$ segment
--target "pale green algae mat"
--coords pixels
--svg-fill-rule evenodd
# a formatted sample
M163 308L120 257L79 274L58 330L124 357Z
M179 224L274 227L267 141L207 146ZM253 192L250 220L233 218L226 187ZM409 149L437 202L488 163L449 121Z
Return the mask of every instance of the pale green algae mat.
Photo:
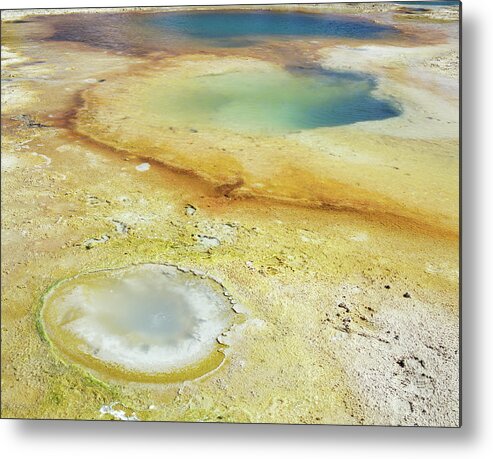
M454 2L425 5L378 3L291 6L2 11L2 417L117 420L459 426L459 6Z

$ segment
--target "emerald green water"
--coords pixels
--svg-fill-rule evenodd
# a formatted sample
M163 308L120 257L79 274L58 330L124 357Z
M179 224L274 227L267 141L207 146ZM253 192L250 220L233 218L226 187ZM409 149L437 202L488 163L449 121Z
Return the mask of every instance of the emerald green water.
M170 126L176 125L183 126L198 130L202 127L217 127L239 132L283 133L298 130L355 123L356 122L382 119L399 115L399 109L393 102L375 97L372 92L375 88L375 81L366 75L324 72L317 69L291 70L274 67L270 69L260 71L256 68L190 77L172 84L167 81L149 87L148 109L169 122Z

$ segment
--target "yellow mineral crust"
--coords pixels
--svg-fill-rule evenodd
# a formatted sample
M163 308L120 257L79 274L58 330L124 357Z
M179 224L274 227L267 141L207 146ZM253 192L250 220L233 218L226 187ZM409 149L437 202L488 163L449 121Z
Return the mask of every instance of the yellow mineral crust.
M2 416L26 418L175 420L181 421L315 423L454 426L459 424L458 333L459 322L458 177L457 20L403 19L393 16L394 9L363 6L337 9L340 14L362 15L375 21L390 22L406 31L401 42L381 43L345 40L302 47L318 66L371 73L377 80L376 94L395 99L403 109L401 116L384 120L295 132L279 136L236 134L217 129L191 131L176 124L174 132L141 108L140 97L150 85L166 82L179 90L182 78L205 72L255 66L264 71L279 71L279 59L269 61L267 53L239 50L175 56L129 55L73 42L42 41L52 33L49 25L35 16L24 23L2 12L2 47L8 51L2 65ZM43 299L57 283L83 274L150 263L185 267L220 280L246 319L219 337L225 360L213 371L185 381L137 381L92 372L56 347L42 321ZM431 38L413 44L410 35Z
M74 123L76 131L106 145L147 158L207 181L220 193L233 197L288 202L294 204L345 210L410 226L417 230L436 231L456 237L458 220L458 186L449 186L458 173L458 119L451 107L456 100L449 101L438 91L425 93L426 106L414 97L416 83L412 74L392 92L388 83L383 91L406 103L403 116L385 121L357 123L351 126L323 128L280 135L267 135L236 132L216 126L194 129L173 119L163 119L149 110L145 101L152 97L153 88L165 85L180 93L184 81L206 75L239 72L245 68L260 72L279 72L278 66L250 58L225 58L209 56L189 55L153 63L150 69L138 68L134 74L129 72L102 85L92 87L81 95L82 107L77 113ZM433 114L438 110L446 129L434 128L426 115ZM340 59L350 64L355 60L349 49ZM378 74L379 70L373 61L372 71ZM390 46L385 49L389 55L393 51ZM448 123L451 116L454 124Z

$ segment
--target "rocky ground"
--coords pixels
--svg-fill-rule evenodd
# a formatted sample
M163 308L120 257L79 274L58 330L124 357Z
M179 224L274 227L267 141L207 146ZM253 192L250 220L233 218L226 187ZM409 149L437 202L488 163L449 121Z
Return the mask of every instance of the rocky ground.
M163 134L133 110L132 99L122 95L121 88L138 91L148 78L162 78L171 67L158 56L133 56L74 43L41 41L52 33L48 24L7 12L2 17L2 417L411 425L457 426L459 422L458 187L458 42L457 11L406 16L392 7L367 5L351 6L350 11L383 22L391 21L407 32L400 43L311 43L299 51L324 67L370 72L379 80L377 92L402 103L403 115L389 120L300 132L286 139L233 139L223 132ZM82 273L140 263L165 263L196 269L220 280L249 318L222 337L226 358L219 368L197 379L171 384L145 384L119 378L102 378L66 360L49 343L38 317L44 293L57 281ZM173 57L174 73L191 61L205 68L226 58L218 52L209 57ZM228 51L240 66L246 56ZM413 33L423 38L414 43L408 36ZM259 50L251 59L266 59ZM218 144L227 151L208 148Z

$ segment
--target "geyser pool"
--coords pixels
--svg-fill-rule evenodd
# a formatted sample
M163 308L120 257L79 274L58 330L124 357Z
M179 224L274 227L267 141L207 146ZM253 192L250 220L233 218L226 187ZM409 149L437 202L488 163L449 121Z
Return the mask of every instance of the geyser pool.
M264 10L248 11L226 11L213 8L207 11L136 13L79 14L73 17L69 15L43 19L51 24L55 32L48 40L83 42L93 46L132 52L174 50L183 45L187 47L245 47L267 44L271 41L295 40L344 38L349 40L368 39L375 40L391 38L400 34L397 28L365 19L332 14Z
M394 102L376 97L372 93L376 86L375 80L367 75L326 71L318 68L289 69L273 66L244 65L223 70L217 65L214 70L198 75L191 73L175 80L170 72L162 79L149 84L142 101L142 110L161 118L169 126L180 126L192 129L214 127L239 132L278 134L298 130L343 125L362 121L379 120L400 115L400 110Z
M63 356L104 376L141 381L165 380L170 381L189 379L199 376L217 367L224 357L216 337L231 327L235 313L220 284L210 278L183 271L173 266L148 264L113 270L101 271L80 275L62 282L45 296L41 316L46 334Z
M178 12L143 16L140 22L144 27L153 27L165 34L178 34L204 40L212 40L215 45L227 45L235 42L230 40L245 39L245 42L237 41L238 46L248 46L263 38L282 37L340 37L356 39L370 39L398 33L394 27L362 19L356 19L330 14L314 14L295 12L280 12L264 10L256 11L222 11Z

